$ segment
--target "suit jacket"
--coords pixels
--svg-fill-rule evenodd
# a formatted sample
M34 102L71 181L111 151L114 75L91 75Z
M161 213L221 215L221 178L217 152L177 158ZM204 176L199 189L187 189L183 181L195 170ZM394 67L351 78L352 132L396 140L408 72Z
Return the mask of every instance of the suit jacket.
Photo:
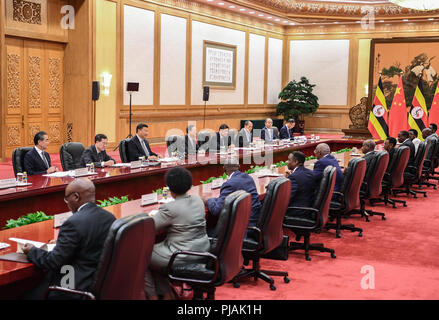
M139 138L138 138L136 134L135 136L131 138L128 142L128 162L140 160L139 159L139 157L145 156L146 160L148 158L145 153L144 150L141 145ZM157 154L151 151L151 149L147 140L144 140L148 151L150 156L157 156Z
M334 166L336 169L336 181L334 189L334 191L340 191L343 184L344 177L340 167L336 158L330 154L326 155L328 156L325 156L319 160L314 164L314 168L313 170L316 180L320 182L321 178L322 178L324 169L328 166Z
M185 153L188 154L196 154L200 146L199 141L194 141L195 148L194 150L194 146L190 144L188 135L185 135Z
M96 271L106 237L112 224L116 219L111 213L99 207L94 203L90 202L69 218L61 225L55 248L50 252L34 247L27 254L28 259L40 269L48 270L51 275L50 285L55 285L60 286L60 280L64 275L61 271L62 266L69 265L73 267L74 271L75 287L76 290L88 291L93 283L93 278Z
M248 147L252 141L253 139L253 130L250 134L250 142L249 139L247 137L247 132L246 134L245 128L242 128L239 133L238 136L238 141L239 147Z
M314 200L314 196L317 186L313 171L308 169L303 166L298 166L294 172L288 176L291 183L291 193L290 198L289 207L312 207ZM290 216L315 220L315 213L308 212L299 210L288 210L286 215Z
M166 228L166 238L161 242L154 245L154 253L158 255L165 260L169 260L174 252L178 250L184 250L204 252L209 250L210 244L206 231L205 207L203 201L198 195L185 195L177 196L175 201L164 204L160 206L159 210L153 217L155 224L156 232ZM176 258L176 260L183 260L182 256ZM193 259L186 256L184 260Z
M252 208L249 222L248 226L255 226L258 221L261 207L261 205L255 183L252 177L245 173L239 171L235 171L232 175L230 179L223 183L221 187L220 194L219 198L212 198L207 200L206 205L210 213L215 216L218 216L222 210L225 198L230 194L238 190L243 190L247 192L251 195L252 201Z
M289 128L285 125L281 128L279 136L280 139L290 139L294 138L293 129L287 129Z
M218 132L216 132L215 137L210 140L211 143L210 148L211 150L215 150L219 152L221 148L221 140L220 133ZM225 138L227 141L225 146L228 148L232 143L232 137L229 135Z
M93 162L95 165L95 167L101 167L101 162L105 161L113 160L115 164L117 162L107 154L105 150L100 152L98 155L96 147L95 145L91 145L91 146L84 150L83 154L82 154L80 162L82 167L86 167L86 165Z
M395 152L395 148L393 148L388 151L389 155L389 160L388 165L386 171L386 172L390 172L391 170L392 165L391 167L391 165L393 157Z
M267 133L267 129L268 130L265 126L261 131L261 139L266 141L267 142L271 142L272 140L279 139L279 132L277 127L272 127L272 138L270 139Z
M410 154L409 161L407 165L408 166L412 165L414 164L414 160L416 152L415 150L415 146L411 140L409 139L408 139L401 144L403 146L408 146L410 149Z
M27 152L24 158L24 171L29 175L33 175L44 174L46 173L48 168L51 167L51 163L50 156L47 152L43 151L43 153L48 163L49 167L47 167L43 160L36 149L34 147L31 151Z

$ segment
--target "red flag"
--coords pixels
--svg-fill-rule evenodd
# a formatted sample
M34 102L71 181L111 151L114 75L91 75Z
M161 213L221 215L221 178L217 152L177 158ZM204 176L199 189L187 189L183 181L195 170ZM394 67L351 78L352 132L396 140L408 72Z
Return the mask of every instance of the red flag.
M432 123L439 124L439 81L436 89L435 94L429 113L429 124Z
M403 86L402 76L400 76L399 82L394 95L392 104L389 113L389 136L396 138L399 132L403 130L408 130L409 128L407 117L408 116L406 103L404 91Z

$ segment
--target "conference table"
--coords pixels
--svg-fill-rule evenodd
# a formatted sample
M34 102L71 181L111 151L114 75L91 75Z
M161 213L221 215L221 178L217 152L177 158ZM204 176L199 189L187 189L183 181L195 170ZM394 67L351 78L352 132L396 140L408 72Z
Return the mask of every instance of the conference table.
M186 168L192 173L194 185L211 177L216 177L223 174L223 162L232 155L239 158L242 170L246 170L255 165L268 165L282 161L286 161L290 152L297 150L302 152L307 156L312 156L317 144L324 142L330 146L332 152L349 147L361 148L363 140L341 139L330 139L312 140L308 139L306 143L294 143L272 146L266 146L262 149L246 150L237 147L232 154L223 155L215 152L207 153L203 156L196 155L171 163L162 163L158 166L133 169L125 167L96 168L96 175L88 176L94 183L96 187L96 199L101 200L128 195L129 199L139 199L141 195L149 193L165 186L164 175L167 170L174 166L181 166ZM29 186L0 189L0 229L8 219L16 219L20 216L42 210L47 216L65 212L67 205L63 202L65 186L76 178L70 177L55 178L42 175L37 175L28 177Z
M43 275L42 271L35 268L33 264L7 261L0 260L0 299L13 299L18 298L21 293L30 288L41 280ZM59 228L54 228L54 220L49 220L20 227L0 231L0 242L10 243L10 247L0 250L0 255L17 252L17 243L8 239L12 237L48 243L49 241L57 239ZM150 214L153 210L157 210L161 204L157 202L149 205L142 206L141 199L137 199L128 202L106 207L104 208L110 212L118 219L127 216L140 213L145 213ZM251 174L262 201L264 196L266 187L271 181L279 176L284 176L286 171L286 167L276 168L273 173L268 175L268 171L262 172L262 171ZM220 188L212 188L212 183L194 185L188 193L192 195L198 195L201 197L218 197L220 192ZM334 155L338 160L343 169L345 165L352 157L349 152ZM206 211L206 217L208 228L213 226L217 219L211 216ZM315 160L311 160L306 162L305 166L312 170ZM158 202L162 199L162 195L158 195Z

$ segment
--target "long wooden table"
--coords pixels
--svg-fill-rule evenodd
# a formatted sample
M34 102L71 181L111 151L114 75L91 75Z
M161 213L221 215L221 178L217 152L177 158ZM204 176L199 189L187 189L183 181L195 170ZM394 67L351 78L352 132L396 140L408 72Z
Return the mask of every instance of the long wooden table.
M14 298L28 288L42 278L42 272L36 269L33 264L27 263L19 263L0 260L0 299ZM10 247L0 251L0 255L16 252L17 248L16 243L8 239L14 237L43 242L47 242L57 238L59 229L54 229L54 220L50 220L8 230L0 231L0 242L10 243ZM145 206L141 206L141 199L140 199L104 208L114 214L115 218L119 218L138 213L148 213L159 208L160 204L158 203ZM204 197L218 197L220 189L212 189L210 184L193 186L188 194L197 195ZM277 178L267 176L263 177L259 177L259 172L251 175L255 182L258 191L262 199L265 194L265 188L271 180ZM342 168L351 158L348 153L336 155ZM308 168L312 169L315 159L305 163ZM286 167L277 169L279 174L284 174ZM158 198L160 201L161 197L159 194ZM208 224L210 219L208 218Z
M191 171L193 177L194 185L213 176L223 175L223 168L222 164L226 156L222 156L216 153L211 153L200 159L192 158L179 161L170 165L163 165L159 167L149 167L137 169L123 168L110 168L96 169L98 175L90 176L96 187L96 199L101 200L115 196L120 197L126 195L131 199L139 199L142 194L146 194L164 186L164 174L171 166L182 166ZM28 180L33 185L26 187L18 187L0 190L0 227L4 226L8 219L15 219L25 214L38 211L42 211L49 215L57 214L65 211L66 207L63 200L65 187L74 179L70 177L60 178L52 178L41 175L30 176ZM242 170L247 170L252 165L261 165L256 160L267 159L265 165L282 161L286 161L289 153L296 150L302 151L308 156L312 155L317 144L324 142L331 146L331 151L335 151L350 147L358 147L362 146L362 140L327 139L316 141L309 141L305 144L299 145L294 145L267 147L261 152L238 150L234 153L240 160Z

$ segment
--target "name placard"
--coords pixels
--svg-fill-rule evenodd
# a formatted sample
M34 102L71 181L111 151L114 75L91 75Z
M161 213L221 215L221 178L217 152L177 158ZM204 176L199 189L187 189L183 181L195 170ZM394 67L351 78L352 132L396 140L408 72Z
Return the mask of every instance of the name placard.
M224 182L225 181L221 178L217 178L219 179L216 179L212 181L212 185L211 188L213 189L220 188Z
M131 169L134 169L141 168L142 164L142 162L140 161L133 161L130 163Z
M57 228L61 226L69 217L73 215L73 213L71 212L65 212L67 213L56 214L54 217L54 228Z
M141 206L145 206L151 204L157 203L158 201L158 197L157 193L152 193L150 194L142 195L141 200Z
M75 169L74 172L74 176L76 177L89 175L90 174L88 170L88 168L78 168L80 169Z
M0 180L0 188L7 188L14 187L18 184L17 183L15 178L10 178L8 179L4 179Z

